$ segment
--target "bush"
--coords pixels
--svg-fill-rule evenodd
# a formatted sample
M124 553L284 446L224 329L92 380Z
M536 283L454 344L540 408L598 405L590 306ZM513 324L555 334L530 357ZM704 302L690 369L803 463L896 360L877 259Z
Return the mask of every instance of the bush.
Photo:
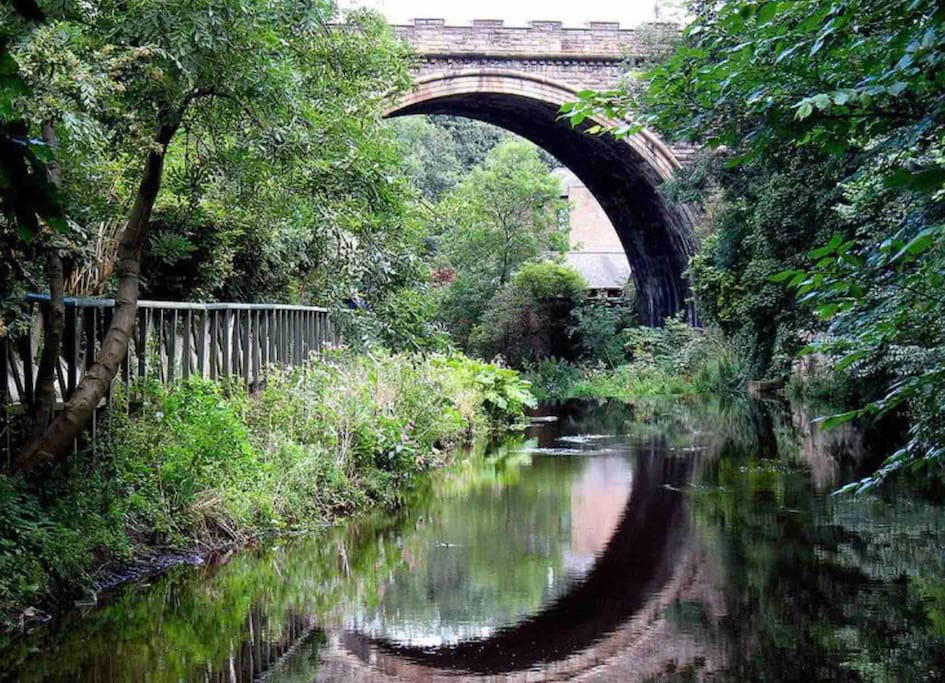
M371 307L339 311L334 318L343 337L363 348L379 347L408 352L421 351L444 352L450 348L450 336L437 318L438 303L435 292L426 284L398 288L384 296Z
M587 301L574 310L574 325L570 333L577 339L580 360L586 362L601 362L613 368L625 360L624 345L620 333L624 329L638 324L633 302L629 297L623 297L619 300L606 302L594 300Z
M474 329L471 338L472 346L484 357L503 356L512 367L523 367L526 363L548 358L574 359L578 355L571 331L575 307L584 299L586 284L578 272L571 267L552 262L526 263L497 294L490 303L481 323Z

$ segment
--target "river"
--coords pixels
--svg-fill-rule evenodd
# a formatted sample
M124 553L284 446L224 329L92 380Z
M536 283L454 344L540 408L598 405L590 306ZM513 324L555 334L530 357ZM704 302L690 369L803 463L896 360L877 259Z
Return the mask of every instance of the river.
M883 433L868 435L850 426L824 433L808 423L815 412L768 401L704 399L629 405L610 402L570 404L542 410L526 433L465 456L425 481L396 513L365 517L318 535L295 538L178 568L152 580L130 584L21 639L0 656L0 679L24 681L379 681L479 677L510 681L579 680L940 680L945 678L945 518L940 507L901 482L872 497L832 496L838 485L873 468Z

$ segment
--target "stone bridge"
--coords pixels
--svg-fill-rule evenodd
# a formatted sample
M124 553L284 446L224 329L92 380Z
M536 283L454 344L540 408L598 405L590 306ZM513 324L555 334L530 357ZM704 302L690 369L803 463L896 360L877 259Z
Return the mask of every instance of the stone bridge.
M654 325L688 305L689 288L684 275L693 246L692 231L694 216L689 207L668 202L656 189L680 168L680 151L669 147L648 130L622 141L585 132L596 123L610 124L614 121L589 119L576 129L558 116L561 105L574 100L581 89L608 89L617 85L622 74L645 59L676 28L668 24L651 24L636 30L620 29L616 23L596 22L585 28L564 28L560 22L534 21L526 27L506 27L501 20L475 20L471 26L447 26L442 19L415 19L412 25L394 27L396 32L418 53L415 87L390 107L387 115L446 114L478 119L505 128L546 149L579 177L607 213L626 251L637 288L641 319Z

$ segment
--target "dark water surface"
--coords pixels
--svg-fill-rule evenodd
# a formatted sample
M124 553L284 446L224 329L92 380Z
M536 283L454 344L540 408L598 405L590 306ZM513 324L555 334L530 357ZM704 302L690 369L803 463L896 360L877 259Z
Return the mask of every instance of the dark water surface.
M945 517L942 509L900 486L877 497L852 499L828 494L869 466L870 438L849 427L828 434L807 426L811 415L779 404L707 400L632 407L612 403L572 405L542 411L559 419L537 423L525 434L435 474L398 514L372 516L326 533L240 553L203 567L183 567L149 583L126 586L97 608L85 608L9 647L0 656L0 678L25 681L376 681L479 677L516 681L573 680L942 680L945 676Z

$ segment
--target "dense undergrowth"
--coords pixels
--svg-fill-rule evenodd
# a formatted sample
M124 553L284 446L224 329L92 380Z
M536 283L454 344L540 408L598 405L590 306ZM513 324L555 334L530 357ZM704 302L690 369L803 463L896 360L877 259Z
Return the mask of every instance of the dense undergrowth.
M448 460L451 448L517 423L534 400L517 372L456 355L392 355L382 351L363 355L339 351L294 370L274 371L264 388L252 396L238 383L225 386L197 378L167 386L150 379L120 390L108 413L98 448L73 458L36 489L16 477L0 476L0 609L9 626L28 604L44 606L95 587L105 573L130 562L173 552L197 552L283 532L309 530L371 506L395 506L421 473Z
M744 390L749 376L748 363L717 331L692 328L678 318L670 318L662 328L628 327L615 334L610 344L619 350L608 355L610 359L617 358L617 362L607 362L598 356L594 360L575 363L553 358L533 363L526 368L534 394L541 400L584 398L609 398L628 400L636 398L711 393L725 394Z

